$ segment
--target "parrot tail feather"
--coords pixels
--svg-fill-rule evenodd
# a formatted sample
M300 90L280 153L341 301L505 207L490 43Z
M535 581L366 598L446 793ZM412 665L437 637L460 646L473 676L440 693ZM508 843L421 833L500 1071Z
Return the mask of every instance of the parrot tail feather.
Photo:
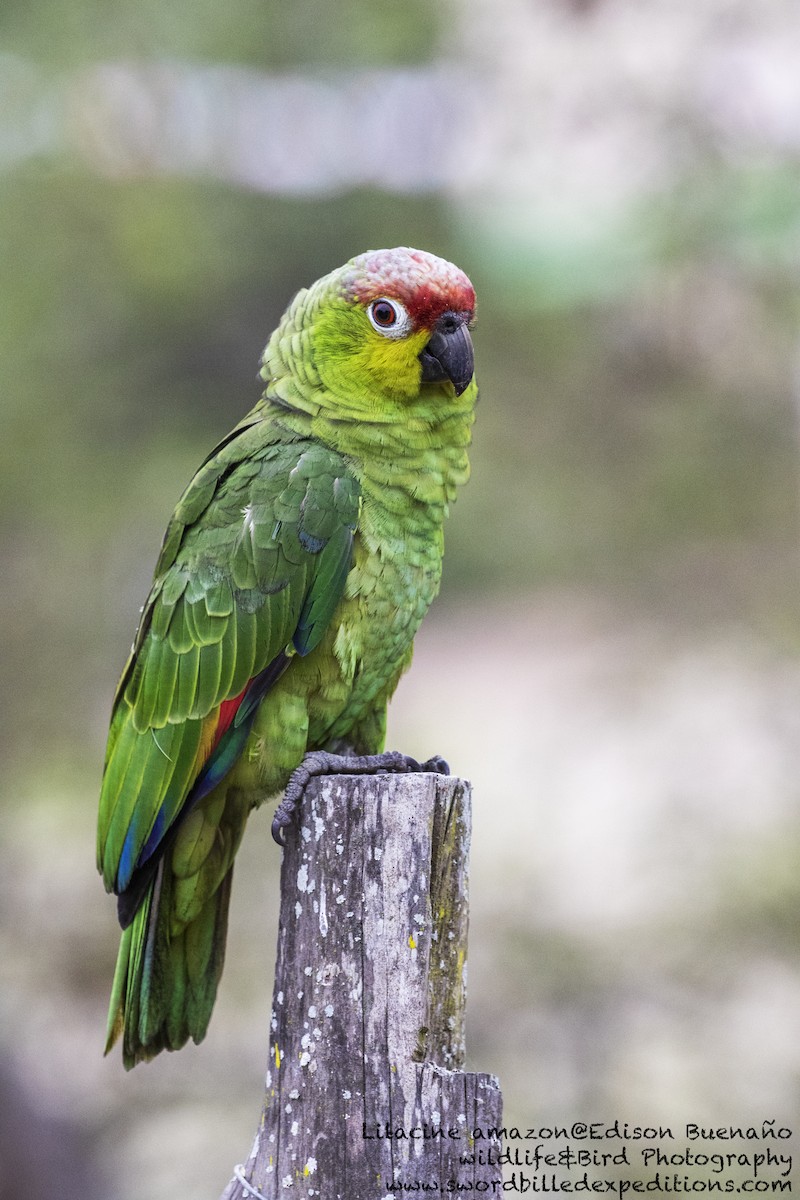
M123 930L110 1001L105 1051L106 1055L121 1036L123 1059L126 1070L157 1055L162 1050L178 1050L191 1038L197 1044L205 1037L223 965L232 874L232 867L192 921L176 928L172 913L172 877L168 859L162 858L132 922Z

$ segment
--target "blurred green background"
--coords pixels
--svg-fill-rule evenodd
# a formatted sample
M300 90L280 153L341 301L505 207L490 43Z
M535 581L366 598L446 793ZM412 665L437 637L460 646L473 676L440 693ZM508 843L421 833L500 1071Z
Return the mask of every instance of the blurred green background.
M265 820L252 822L237 871L227 969L207 1042L129 1074L100 1051L117 940L114 907L94 871L94 815L109 707L170 510L195 465L257 399L257 357L292 293L363 249L410 243L452 259L471 275L480 299L475 345L482 393L470 481L448 524L445 584L390 713L390 742L420 756L440 752L475 785L468 1045L471 1066L500 1074L509 1124L618 1118L670 1124L800 1118L800 958L795 927L800 889L798 642L798 268L800 260L800 30L792 3L651 0L410 0L402 5L271 0L5 3L0 12L0 353L0 506L3 799L0 853L0 1199L216 1197L249 1147L264 1085L279 866Z

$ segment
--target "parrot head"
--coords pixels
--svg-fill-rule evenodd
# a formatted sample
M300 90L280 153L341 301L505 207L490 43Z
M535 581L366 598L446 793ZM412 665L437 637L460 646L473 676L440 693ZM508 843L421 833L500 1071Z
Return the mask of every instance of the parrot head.
M339 406L365 413L418 400L424 405L446 396L459 398L473 380L473 348L469 330L475 315L475 292L467 276L453 264L430 253L404 247L362 253L299 295L284 319L300 338L304 368L311 364L325 389Z
M469 327L474 318L475 296L471 283L464 273L451 263L431 254L408 248L366 252L353 260L344 268L342 282L344 295L360 325L371 375L395 386L400 382L403 391L417 391L422 383L450 381L458 397L472 380L474 362Z

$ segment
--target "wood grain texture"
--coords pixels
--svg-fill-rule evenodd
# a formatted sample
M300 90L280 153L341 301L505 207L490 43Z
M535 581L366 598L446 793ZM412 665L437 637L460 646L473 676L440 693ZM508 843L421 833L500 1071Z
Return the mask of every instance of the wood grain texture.
M264 1110L251 1154L223 1194L223 1200L287 1196L333 1200L372 1200L392 1194L392 1184L435 1183L445 1192L447 1181L500 1180L500 1167L460 1163L472 1150L472 1130L501 1126L501 1099L498 1083L491 1075L463 1072L470 819L470 786L462 780L431 774L371 777L336 776L312 782L304 796L301 827L289 830L282 871L282 897ZM480 1149L499 1151L497 1140L483 1139Z

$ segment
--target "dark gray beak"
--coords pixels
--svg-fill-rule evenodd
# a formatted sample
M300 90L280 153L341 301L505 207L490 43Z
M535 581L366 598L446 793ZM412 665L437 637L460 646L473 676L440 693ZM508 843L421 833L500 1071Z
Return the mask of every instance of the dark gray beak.
M453 384L456 395L461 395L470 383L474 370L474 353L468 325L471 314L447 311L438 319L433 335L419 357L422 367L422 382L435 382L449 379Z

